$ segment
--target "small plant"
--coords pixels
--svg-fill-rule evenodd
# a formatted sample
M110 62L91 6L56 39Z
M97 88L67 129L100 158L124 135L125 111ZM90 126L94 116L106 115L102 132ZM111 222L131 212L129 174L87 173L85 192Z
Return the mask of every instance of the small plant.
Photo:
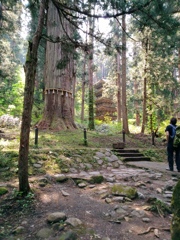
M0 187L0 196L6 194L8 191L8 189L4 187Z
M165 203L161 201L156 199L156 200L152 202L152 204L149 209L151 211L157 213L162 217L168 214L171 214L172 212L171 208L166 204Z
M161 155L160 157L159 153L156 153L158 152L152 149L148 149L146 150L145 150L142 152L145 156L150 157L152 161L161 161Z

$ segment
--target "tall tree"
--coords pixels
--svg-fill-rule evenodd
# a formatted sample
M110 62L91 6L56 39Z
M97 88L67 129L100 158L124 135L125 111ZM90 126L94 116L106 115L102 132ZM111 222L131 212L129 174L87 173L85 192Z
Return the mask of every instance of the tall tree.
M46 50L45 75L44 74L45 90L45 103L44 114L42 119L39 124L39 128L58 129L72 129L76 128L74 121L74 114L73 89L73 85L75 68L74 63L75 51L74 46L71 40L73 37L73 28L70 22L66 19L62 13L57 7L55 3L49 0L47 23L47 35L55 40L53 41L47 41Z
M94 122L94 97L93 80L93 58L94 46L93 42L94 42L93 36L94 32L94 20L93 18L89 18L89 43L88 60L88 64L89 82L89 121L88 125L89 129L94 130L95 127Z
M19 191L23 193L23 195L28 195L26 194L30 191L30 187L28 179L28 164L29 142L29 137L31 122L31 117L33 102L34 91L35 79L37 63L37 55L39 43L40 41L43 28L45 12L45 0L42 0L40 6L39 15L39 19L36 31L33 37L32 42L29 42L28 51L26 57L26 61L24 66L25 74L25 80L24 99L21 130L20 138L19 157L18 165L19 171L18 169L19 183Z
M149 41L148 36L145 36L144 43L143 42L144 47L143 45L145 51L145 55L144 68L144 76L143 83L144 81L143 96L143 111L142 124L141 133L144 133L146 124L147 122L147 108L146 110L147 102L147 73L148 55Z
M22 98L23 86L21 78L21 67L23 63L23 41L22 37L20 33L20 19L22 11L22 5L15 1L2 1L0 4L0 104L1 106L0 111L0 115L4 114L8 114L20 117L21 116L22 106L21 102ZM16 14L17 11L19 15Z
M127 110L126 91L126 50L127 52L126 45L126 15L123 15L122 18L122 51L122 109L123 127L123 131L124 129L125 133L129 133L128 120Z
M85 92L86 76L86 61L87 63L86 58L87 54L88 53L84 52L84 59L83 68L82 83L82 90L81 105L81 123L85 122L84 121L84 115L85 99Z
M122 114L121 115L122 111L122 103L121 105L122 100L121 95L122 97L121 82L120 67L120 55L118 51L116 54L117 73L117 85L116 83L117 87L117 121L120 122L121 122Z

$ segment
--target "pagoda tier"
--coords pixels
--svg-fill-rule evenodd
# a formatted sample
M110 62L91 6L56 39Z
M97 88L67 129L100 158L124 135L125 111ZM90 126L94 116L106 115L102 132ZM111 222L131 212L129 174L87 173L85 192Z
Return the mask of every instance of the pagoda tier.
M112 99L112 96L108 97L103 97L103 86L105 82L106 81L100 80L102 81L99 81L94 85L95 93L96 100L95 101L96 108L95 109L95 114L96 114L95 118L99 120L105 121L105 118L108 117L112 120L116 120L117 118L116 113L117 115L117 111L115 105L115 104Z

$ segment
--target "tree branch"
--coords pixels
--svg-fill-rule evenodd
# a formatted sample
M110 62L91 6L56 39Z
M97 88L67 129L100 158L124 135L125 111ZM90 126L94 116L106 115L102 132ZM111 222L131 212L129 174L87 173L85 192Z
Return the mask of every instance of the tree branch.
M57 6L61 9L65 9L76 12L77 14L77 12L81 14L89 17L98 18L115 18L119 16L121 16L127 14L131 14L140 11L144 8L145 8L150 5L151 2L153 2L153 0L149 0L145 3L137 7L138 6L134 6L130 8L130 9L126 11L127 10L122 10L122 11L115 14L109 13L111 12L107 12L103 15L104 14L93 14L88 10L82 10L77 6L72 7L66 4L62 4L62 3L56 0L53 0L54 4L56 1ZM137 5L137 4L138 3L134 4Z

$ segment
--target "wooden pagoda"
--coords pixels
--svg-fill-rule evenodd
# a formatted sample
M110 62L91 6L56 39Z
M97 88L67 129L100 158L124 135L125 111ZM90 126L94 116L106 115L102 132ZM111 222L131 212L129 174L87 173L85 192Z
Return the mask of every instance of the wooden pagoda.
M117 111L115 105L115 104L113 101L113 97L111 96L107 97L103 96L103 86L105 82L104 80L100 80L94 85L95 93L95 118L99 120L105 121L106 116L112 120L116 120L117 118Z

